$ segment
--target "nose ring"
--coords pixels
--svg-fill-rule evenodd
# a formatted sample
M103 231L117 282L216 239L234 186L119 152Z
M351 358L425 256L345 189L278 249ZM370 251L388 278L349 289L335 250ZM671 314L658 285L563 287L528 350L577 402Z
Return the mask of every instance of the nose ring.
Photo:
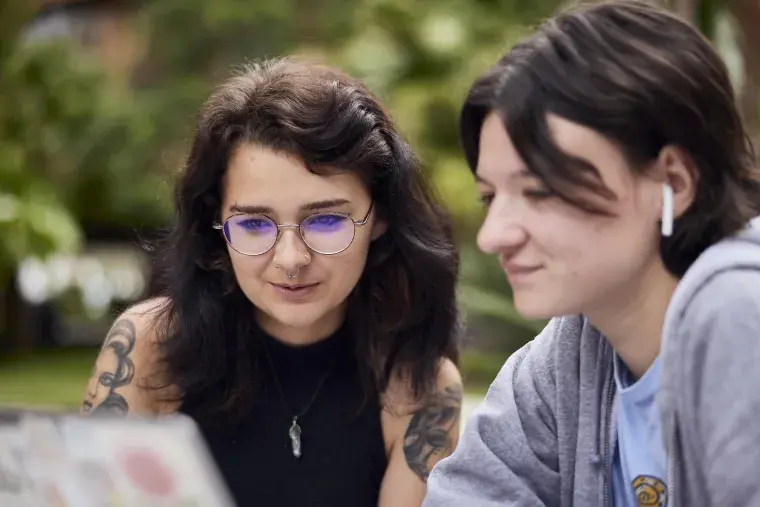
M299 267L295 274L291 274L286 270L284 270L286 275L288 279L293 279L298 276L298 275L300 271L300 267ZM275 255L273 262L276 268L281 269L282 269L280 265L277 263L277 259ZM309 261L309 257L308 254L304 253L305 260L307 265Z

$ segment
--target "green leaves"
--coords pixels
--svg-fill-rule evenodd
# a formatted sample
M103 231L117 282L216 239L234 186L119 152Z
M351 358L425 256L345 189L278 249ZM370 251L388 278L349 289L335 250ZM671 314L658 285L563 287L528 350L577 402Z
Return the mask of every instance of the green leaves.
M31 256L44 257L53 253L74 253L78 248L82 238L78 223L68 210L56 199L55 193L44 184L37 182L30 182L23 191L15 194L7 193L0 193L0 235L3 239L0 243L0 281L4 281L24 259Z
M5 40L2 47L14 47L13 51L4 52L0 61L0 73L4 76L0 83L0 239L0 280L5 279L22 260L30 256L42 257L55 252L74 252L81 242L81 232L76 219L61 199L61 189L76 170L76 144L93 116L91 94L87 85L93 77L88 71L72 70L64 48L49 46L24 46Z
M119 223L131 226L144 221L159 225L167 215L170 199L159 202L162 186L160 177L150 171L149 158L160 152L152 143L156 141L144 111L132 107L131 97L107 79L103 71L69 39L29 40L18 33L25 17L16 17L16 31L0 32L0 74L3 78L0 82L0 283L27 257L45 257L53 253L73 253L82 245L81 223ZM4 12L22 12L12 6L21 2L14 0L3 4Z

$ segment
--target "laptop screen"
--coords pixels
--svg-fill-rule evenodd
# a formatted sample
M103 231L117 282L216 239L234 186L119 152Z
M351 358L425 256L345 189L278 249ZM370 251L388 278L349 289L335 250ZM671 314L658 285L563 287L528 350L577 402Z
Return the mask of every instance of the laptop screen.
M0 505L11 507L234 507L231 498L197 428L191 419L181 415L159 420L143 420L116 418L87 418L15 411L0 411Z

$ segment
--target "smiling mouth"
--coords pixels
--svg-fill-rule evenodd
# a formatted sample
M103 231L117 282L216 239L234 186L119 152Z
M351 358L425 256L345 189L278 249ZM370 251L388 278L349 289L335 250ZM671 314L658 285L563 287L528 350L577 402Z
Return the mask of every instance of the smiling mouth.
M518 266L520 267L509 267L509 266L504 269L508 274L521 275L532 273L542 268L540 266L528 267Z
M306 284L295 284L291 285L285 284L273 284L272 285L280 289L291 291L295 292L300 290L316 286L318 283Z

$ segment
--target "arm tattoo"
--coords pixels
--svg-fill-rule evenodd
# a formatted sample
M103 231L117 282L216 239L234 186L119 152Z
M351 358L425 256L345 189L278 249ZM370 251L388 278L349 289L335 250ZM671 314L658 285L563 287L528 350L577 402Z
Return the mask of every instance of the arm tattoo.
M439 460L453 452L453 440L450 434L458 421L461 409L462 397L462 387L457 385L447 387L414 413L406 431L403 448L407 463L413 472L420 477L423 481L427 481L428 476L434 464Z
M122 395L115 392L119 388L129 385L132 381L134 376L134 364L131 358L129 357L134 348L136 339L136 331L133 322L127 319L123 319L116 322L107 336L100 353L94 372L94 377L83 404L83 412L91 414L105 414L126 415L129 410L129 406L126 400Z

